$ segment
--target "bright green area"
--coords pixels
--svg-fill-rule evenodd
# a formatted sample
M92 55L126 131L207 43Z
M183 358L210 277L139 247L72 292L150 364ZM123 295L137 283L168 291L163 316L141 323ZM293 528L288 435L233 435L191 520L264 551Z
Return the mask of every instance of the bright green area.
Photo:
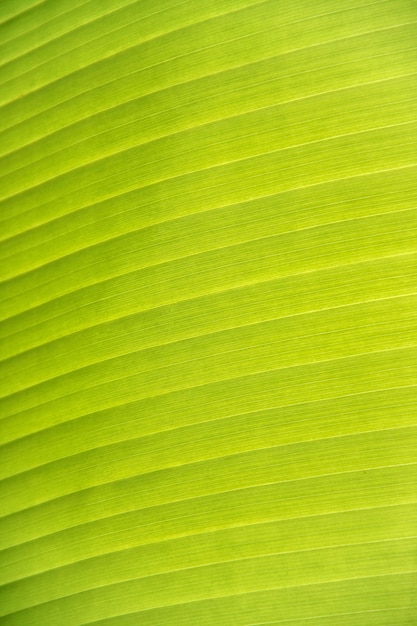
M0 14L0 626L268 626L411 626L417 622L417 437L416 402L417 7L414 0L293 0L2 0Z

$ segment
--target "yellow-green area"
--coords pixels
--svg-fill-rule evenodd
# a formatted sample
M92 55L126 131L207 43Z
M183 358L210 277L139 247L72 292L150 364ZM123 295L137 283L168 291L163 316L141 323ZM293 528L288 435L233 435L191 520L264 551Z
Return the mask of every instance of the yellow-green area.
M417 244L417 3L409 0L4 0L0 1L0 626L414 626L417 622Z

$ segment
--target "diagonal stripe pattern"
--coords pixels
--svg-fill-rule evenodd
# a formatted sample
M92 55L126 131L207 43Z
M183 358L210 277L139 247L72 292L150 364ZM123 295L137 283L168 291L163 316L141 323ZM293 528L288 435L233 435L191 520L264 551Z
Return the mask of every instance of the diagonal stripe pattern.
M414 0L316 0L186 0L2 0L0 14L0 626L373 626L406 626L416 623L417 543L416 299L417 9Z

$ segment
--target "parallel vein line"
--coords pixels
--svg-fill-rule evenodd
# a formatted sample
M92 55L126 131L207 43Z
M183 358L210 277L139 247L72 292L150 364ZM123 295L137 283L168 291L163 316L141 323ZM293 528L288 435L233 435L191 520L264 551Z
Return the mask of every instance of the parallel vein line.
M389 428L371 431L366 431L359 433L350 433L312 440L279 444L258 449L253 449L220 455L217 457L193 461L187 463L154 469L147 472L133 474L116 478L71 491L61 494L52 497L11 512L0 515L0 520L17 513L21 513L43 505L49 504L78 493L105 487L133 479L142 479L154 474L160 475L166 473L170 474L174 470L182 470L185 468L187 471L194 466L201 467L207 464L216 464L220 461L226 459L235 459L238 457L246 457L253 453L265 452L282 448L292 448L298 446L305 446L314 445L322 441L333 440L356 439L376 432L384 434L389 431L399 430L403 431L416 429L417 423L413 425ZM198 484L198 481L190 480L187 485Z
M291 335L284 338L269 340L252 344L246 344L237 348L195 356L177 362L141 370L135 372L143 375L162 370L176 368L190 363L205 362L223 356L236 354L256 349L262 350L265 346L277 346L285 343L331 335L336 335L350 330L369 329L387 325L387 320L382 320L371 323L340 327L330 330L298 335ZM110 355L66 371L61 374L55 374L51 377L39 380L8 394L0 395L0 401L8 397L17 395L54 381L62 380L76 372L80 373L83 369L89 371L104 364L113 361L117 362L122 358L148 353L166 345L167 344L156 344L156 345L129 351L114 356ZM185 344L189 346L194 340L209 335L231 333L238 329L256 325L256 323L251 323L246 325L204 334L196 337L174 340L173 344ZM396 335L410 330L409 322L417 323L416 315L401 319L402 327L391 334ZM19 370L19 376L28 371L37 370L38 365L29 364ZM64 352L59 355L61 361L71 352ZM14 378L14 373L5 377L6 381L10 378ZM268 324L268 322L258 322L257 324ZM53 356L52 363L57 359ZM109 383L114 380L110 378Z
M206 383L171 389L167 391L142 397L138 399L144 400L168 395L174 392L184 391L188 391L220 383L234 381L241 379L248 378L261 374L266 374L269 372L276 372L317 365L321 365L329 363L373 355L379 355L392 352L405 351L409 351L417 346L410 343L409 345L379 350L373 350L368 352L351 354L341 357L303 362L293 365L263 370L263 369L254 372L214 380ZM80 392L77 391L61 395L45 402L42 402L2 417L0 421L11 418L31 410L40 408L69 397L76 397ZM126 383L131 379L138 378L138 373L113 379L111 383ZM82 393L90 392L95 389L106 387L109 383L107 382L82 389ZM9 398L16 394L12 394Z
M276 591L292 589L302 589L307 587L311 587L329 585L354 581L368 581L371 579L379 579L388 577L409 576L416 573L417 570L405 570L407 571L384 573L386 574L375 574L364 576L357 576L333 579L331 580L321 580L309 583L303 583L295 585L290 585L275 587L270 587L241 592L230 594L220 594L212 595L202 598L196 600L180 601L170 604L166 604L155 606L130 613L123 613L97 620L90 620L82 625L93 624L99 626L100 622L108 622L108 620L128 615L138 615L165 608L171 608L175 607L193 605L207 601L219 599L226 599L236 597L241 597L269 591ZM97 602L94 604L102 604L103 601L99 603Z
M89 525L105 519L107 520L125 515L131 513L145 511L151 509L159 509L176 504L182 504L210 498L214 496L252 490L256 488L289 484L297 482L298 483L305 481L349 475L366 472L378 472L383 469L412 468L416 467L417 463L402 463L400 464L394 464L362 468L359 470L351 470L320 474L278 481L272 481L264 483L257 483L247 486L206 493L195 496L188 497L131 509L98 517L64 527L58 530L34 537L33 538L10 545L7 549L67 531L67 530ZM121 496L113 496L104 499L95 501L95 505L104 503L116 500L120 500ZM10 521L10 518L20 517L22 511L3 516L3 521ZM25 517L28 510L39 510L44 503L23 510L23 517ZM27 523L20 526L18 530L23 530L27 528ZM285 500L294 499L300 499L299 495ZM63 496L60 500L69 498L67 496ZM122 480L131 482L131 478ZM102 512L106 510L103 506ZM28 527L32 527L31 522ZM16 528L15 522L13 527ZM181 519L185 516L180 516ZM303 498L307 496L300 496Z
M158 179L141 185L135 189L143 189L177 179L190 176L244 162L261 158L265 156L298 149L336 140L399 127L412 126L416 123L417 119L402 122L367 128L352 132L327 136L315 140L264 151L240 158L223 161L201 168ZM6 203L29 191L33 192L66 175L75 173L80 169L84 169L84 164L78 168L74 168L65 174L55 176L28 189L14 193L1 199L0 204ZM72 191L48 200L16 214L13 218L20 217L31 211L39 209L52 200L58 200L73 195ZM77 192L81 192L95 186L102 181L116 178L120 176L118 172L97 180L77 188ZM143 166L158 165L162 162L172 160L172 155L155 160L146 162ZM138 148L130 148L113 154L109 157L96 160L99 162L114 158L119 154L136 150ZM205 150L213 145L220 145L230 140L204 145ZM300 166L293 165L287 168L282 168L280 172L291 170ZM239 140L257 133L238 137ZM103 199L108 199L115 196L110 195ZM10 216L0 222L8 221ZM197 152L201 152L201 147ZM303 162L303 166L308 164ZM187 153L181 152L180 155Z
M139 142L132 146L109 153L105 156L87 161L81 165L70 169L46 180L38 184L43 184L79 167L86 167L101 160L113 157L125 151L133 150L141 146L146 146L152 143L217 123L231 120L248 115L302 101L317 98L335 93L352 90L357 88L391 81L403 78L415 76L415 72L406 74L391 76L385 78L332 89L263 106L252 109L248 109L232 115L223 116L180 129L167 134L160 135L148 140ZM106 128L105 130L78 141L65 146L43 156L22 166L9 171L0 177L5 178L56 154L66 151L71 147L79 145L108 133L110 129ZM61 132L62 127L31 142L27 143L8 153L1 155L1 159L30 146ZM344 63L322 66L307 71L286 75L282 78L286 78L313 72L330 67L338 67ZM182 108L182 104L168 109L161 110L139 119L144 121L166 112ZM111 126L111 131L129 126L136 123L137 120ZM268 79L270 80L250 85L254 87L276 81L278 79ZM366 110L372 107L360 107L356 109L350 109L349 112ZM92 114L81 121L103 114L104 110L97 114ZM384 53L383 55L375 55L367 58L367 60L388 55ZM131 102L139 100L147 96L141 96L130 101ZM229 90L227 93L235 93L239 90ZM388 104L395 104L405 100L399 100ZM181 85L194 82L195 78L191 81L187 81ZM124 105L119 105L106 110L110 110ZM76 125L77 121L64 128ZM405 101L415 101L414 97ZM168 91L177 85L166 89ZM298 124L305 124L304 120ZM216 145L222 141L209 145ZM379 106L374 104L373 109ZM204 101L204 97L198 101ZM380 106L387 106L386 103ZM250 106L250 102L246 103Z
M22 122L30 120L41 113L49 112L53 109L58 107L87 93L95 91L99 87L116 82L121 78L145 71L174 60L188 56L197 52L215 47L218 45L222 45L239 40L246 37L253 36L260 33L251 33L251 34L225 41L222 41L217 44L199 49L186 54L171 58L164 61L163 62L134 71L112 80L77 94L42 111L37 113L36 114L2 129L3 132L21 124ZM417 24L416 21L404 23L365 32L357 33L337 39L323 42L319 42L305 47L292 49L284 52L278 55L274 55L273 58L306 50L311 48L338 42L372 34L406 26ZM18 99L16 99L3 106L9 106ZM263 2L269 2L272 0L260 0ZM256 63L266 59L260 59L254 63Z
M405 503L400 503L379 505L368 507L360 507L352 509L343 509L336 511L329 511L306 515L291 517L271 519L246 523L240 523L223 527L216 527L196 532L146 542L133 545L127 548L122 548L99 553L55 566L26 576L11 580L7 584L18 582L34 577L42 575L52 570L75 566L82 562L95 560L103 556L113 555L158 545L168 543L174 543L182 540L186 537L190 539L200 537L205 537L234 530L242 530L255 527L285 524L291 521L296 521L349 515L353 513L359 513L380 510L392 509L407 506L415 503L413 502ZM0 565L0 569L11 565L15 565L31 559L31 555L26 557L5 563L3 559ZM119 531L114 531L110 533L95 534L95 539L99 539L116 533ZM57 549L41 551L40 556L57 552ZM71 545L79 545L84 540L74 540ZM125 530L131 530L137 526L124 529Z
M146 575L123 579L116 582L99 585L93 585L83 590L59 596L52 599L25 607L19 610L28 610L44 606L51 603L59 602L65 598L74 598L75 596L87 594L91 591L99 591L129 583L147 580L151 578L170 576L181 574L188 571L199 571L206 568L216 568L223 565L235 563L241 563L276 557L312 553L319 552L332 551L343 548L356 548L359 546L370 546L400 542L409 542L417 536L407 536L405 537L395 537L387 539L337 544L296 550L270 552L231 559L211 562L174 569L171 569ZM11 614L9 613L3 613L3 617ZM303 584L295 586L305 586Z

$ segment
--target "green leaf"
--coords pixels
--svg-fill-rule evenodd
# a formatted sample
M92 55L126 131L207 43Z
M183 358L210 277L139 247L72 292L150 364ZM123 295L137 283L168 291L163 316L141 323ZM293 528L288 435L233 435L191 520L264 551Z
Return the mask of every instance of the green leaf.
M416 369L416 166L417 8L414 0L315 0L188 0L4 0L0 5L0 586L0 625L11 626L267 626L410 626L416 622L417 474Z

